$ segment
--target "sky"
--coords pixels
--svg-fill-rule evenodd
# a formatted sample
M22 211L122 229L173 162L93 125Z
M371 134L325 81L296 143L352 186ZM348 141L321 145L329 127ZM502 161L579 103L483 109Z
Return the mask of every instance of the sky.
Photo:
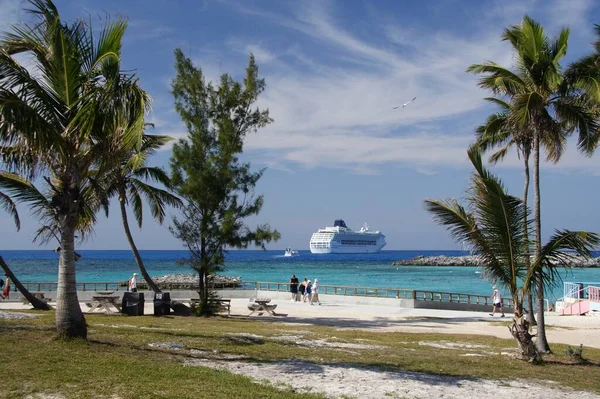
M64 21L87 18L98 28L107 16L124 15L129 21L122 52L124 68L137 74L141 86L153 97L153 107L146 120L155 124L152 133L184 138L187 133L174 108L170 85L175 73L173 50L178 47L200 67L208 80L216 81L223 72L241 80L250 53L254 54L267 87L256 105L269 110L273 123L246 138L243 158L256 168L267 168L255 191L266 198L261 214L248 220L250 227L266 222L281 233L281 241L268 245L267 249L308 249L311 234L341 218L353 229L365 224L386 234L387 250L443 250L462 249L443 228L435 224L423 205L424 199L464 198L471 171L465 150L473 140L475 128L497 109L482 100L490 94L477 87L477 77L464 72L469 65L492 60L509 68L514 60L509 45L501 40L503 29L520 22L525 13L542 23L552 38L564 27L570 27L569 48L563 66L592 51L591 43L595 40L594 23L600 23L600 3L591 0L411 1L349 1L137 0L55 0ZM541 175L543 237L548 238L556 228L600 231L600 213L596 211L600 189L600 152L588 158L578 153L572 141L559 164L542 164ZM80 245L79 249L128 249L116 200L107 219L101 215L93 236ZM17 233L8 215L0 211L0 250L41 248L31 241L39 222L21 204L22 229ZM182 249L182 244L168 231L169 217L161 227L146 213L143 229L132 229L139 249ZM514 152L492 170L502 178L510 193L522 196L523 171L521 162ZM14 23L31 20L21 0L0 0L0 30ZM168 170L171 148L165 147L149 161ZM392 109L417 96L406 108Z

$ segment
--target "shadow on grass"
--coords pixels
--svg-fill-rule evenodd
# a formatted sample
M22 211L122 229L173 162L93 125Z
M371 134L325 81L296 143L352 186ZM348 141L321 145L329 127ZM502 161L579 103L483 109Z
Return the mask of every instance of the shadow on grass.
M486 322L491 321L481 316L454 318L414 317L404 319L392 320L387 317L383 317L366 320L352 318L336 317L304 317L300 316L288 317L283 318L279 316L263 316L259 317L249 316L240 316L234 315L230 319L261 321L290 324L308 325L360 329L385 328L398 326L421 327L436 329L442 329L450 325L459 325L466 322ZM505 322L510 319L503 320L497 322ZM417 324L420 322L429 324Z

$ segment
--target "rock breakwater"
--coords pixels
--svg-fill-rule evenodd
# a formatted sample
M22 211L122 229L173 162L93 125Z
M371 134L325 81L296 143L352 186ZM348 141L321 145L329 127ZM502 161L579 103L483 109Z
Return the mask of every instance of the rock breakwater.
M419 256L409 259L394 261L393 266L481 266L481 262L480 257L476 255L470 256ZM579 255L569 255L567 259L557 260L550 261L553 264L559 266L593 268L600 267L600 257L589 259Z
M152 278L157 284L161 290L198 290L198 275L189 273L190 274L169 274L161 276L152 276ZM242 283L241 277L234 277L219 275L209 277L210 284L215 288L234 288L238 286ZM147 283L142 279L138 279L138 289L147 289ZM122 283L126 286L127 282Z

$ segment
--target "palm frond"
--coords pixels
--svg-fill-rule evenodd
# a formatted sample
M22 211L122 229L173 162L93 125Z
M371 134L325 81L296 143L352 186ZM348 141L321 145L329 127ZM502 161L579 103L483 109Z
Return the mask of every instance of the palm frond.
M132 175L137 178L142 178L148 181L158 182L164 186L168 189L172 188L172 184L170 178L166 172L162 168L158 167L143 167L134 171Z
M594 114L590 112L591 103L580 97L579 98L567 97L561 97L552 103L553 108L558 119L564 122L566 130L576 130L578 133L578 149L583 153L589 156L593 154L598 145L600 138L598 131L600 127L597 119Z
M500 149L498 150L489 157L489 162L494 165L500 162L504 159L511 147L513 143L512 141Z
M566 90L573 89L582 91L597 101L600 101L600 53L595 53L583 57L571 64L569 66L565 72L564 79Z
M177 207L181 206L181 200L177 197L165 190L156 188L136 179L132 179L131 184L135 186L139 193L145 197L149 205L153 217L160 223L164 222L165 210L165 206L170 206Z
M143 204L141 196L138 190L135 185L131 184L129 186L129 190L131 201L132 209L133 207L134 216L139 228L142 228L143 220Z
M485 89L492 91L493 93L513 95L524 92L526 85L522 78L510 70L492 62L489 62L484 64L474 64L467 68L467 72L478 74L486 74L486 76L482 77L479 82L479 86Z
M519 129L526 129L532 121L533 114L544 108L545 104L544 98L542 98L535 90L521 94L515 95L513 101L513 111L514 119Z
M47 198L35 187L33 183L16 174L4 171L0 171L0 189L14 201L18 203L29 203L34 214L43 214L45 209L51 208L51 205Z
M565 251L574 252L589 259L592 255L591 251L600 244L600 236L595 233L583 231L556 230L552 237L543 247L538 258L533 260L525 278L524 287L531 287L533 283L540 282L546 287L552 287L561 281L560 275L558 271L559 267L569 267L571 258L571 254Z
M523 226L527 212L521 200L506 194L502 183L483 166L480 149L473 145L468 152L469 157L475 169L472 179L471 194L468 201L473 211L469 213L455 200L441 201L426 200L426 207L433 215L438 224L446 226L455 240L468 243L480 258L484 268L486 276L507 286L511 293L513 299L517 300L518 280L523 273L524 265L521 255L527 241Z
M21 226L17 208L15 204L8 195L4 194L5 193L0 192L0 208L4 209L12 217L15 224L17 230L20 230L20 226Z
M506 101L496 97L485 97L484 100L492 103L499 106L502 110L503 111L508 111L512 108L511 107L510 103Z

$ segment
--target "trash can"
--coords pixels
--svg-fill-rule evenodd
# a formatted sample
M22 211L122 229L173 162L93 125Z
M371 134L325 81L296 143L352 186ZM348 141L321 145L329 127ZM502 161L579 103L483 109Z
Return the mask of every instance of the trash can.
M159 292L154 294L154 315L157 316L167 315L170 314L170 293L165 293Z
M144 294L140 292L125 292L123 296L122 303L122 307L121 312L127 315L132 316L144 316L144 305L145 301L144 298Z

